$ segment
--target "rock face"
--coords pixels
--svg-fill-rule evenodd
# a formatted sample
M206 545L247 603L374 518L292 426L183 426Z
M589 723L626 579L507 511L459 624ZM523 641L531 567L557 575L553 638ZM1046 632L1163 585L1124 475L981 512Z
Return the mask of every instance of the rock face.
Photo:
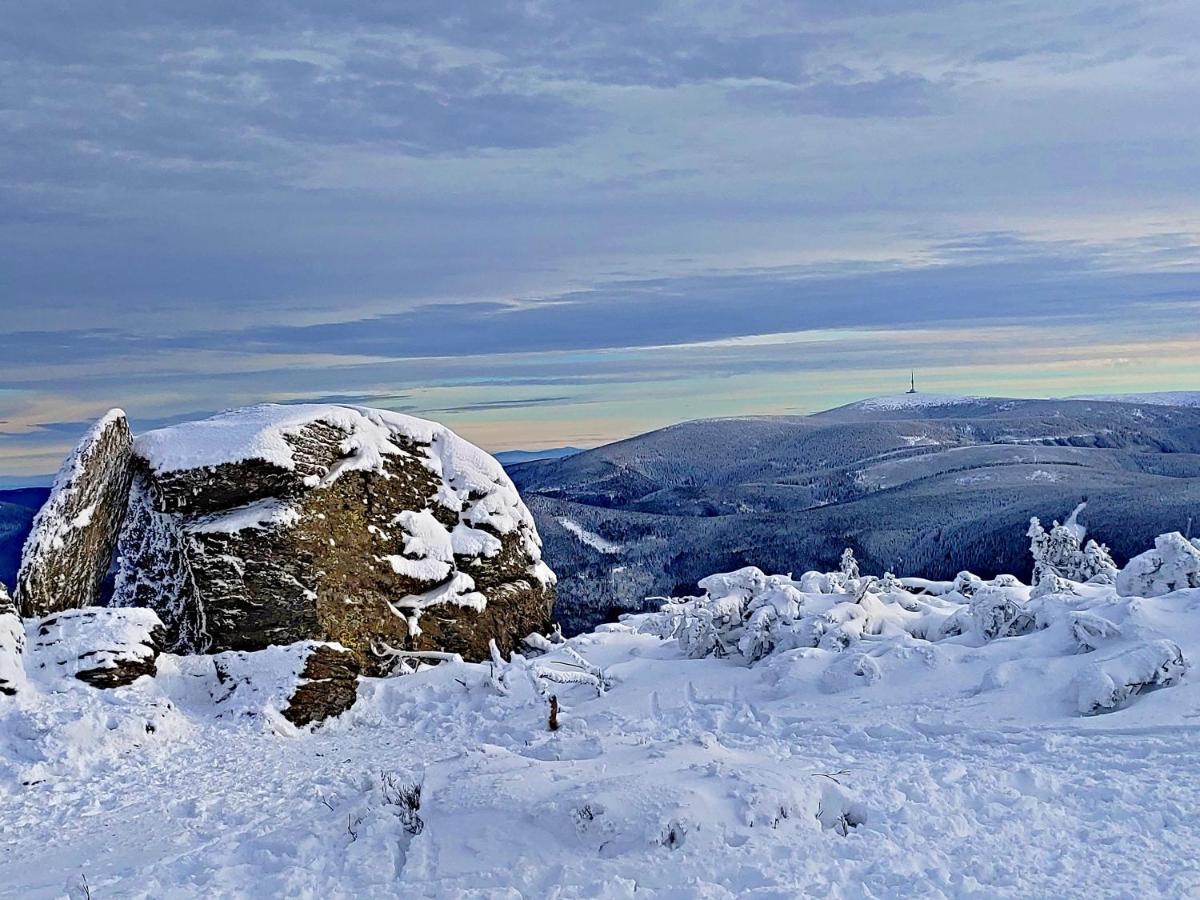
M119 550L121 561L114 602L124 606L150 606L162 615L172 648L188 652L251 650L303 641L334 641L348 647L365 672L379 670L378 646L447 650L474 660L486 659L492 637L506 653L524 636L549 622L555 577L541 561L540 542L530 515L499 463L440 425L394 413L357 407L264 405L225 413L207 420L149 432L135 440L133 486Z
M100 601L101 586L108 571L125 511L132 474L132 437L123 411L113 409L91 428L59 471L48 499L35 518L24 547L15 593L22 616L31 617L95 605Z
M48 615L30 629L33 639L28 652L28 668L46 677L73 677L99 688L113 688L127 685L144 675L155 676L163 634L162 623L153 611L146 609L120 609L92 607Z
M338 644L306 641L283 647L277 646L251 653L235 651L225 652L212 657L217 681L213 696L215 704L234 716L261 715L268 709L276 710L291 723L301 727L339 715L351 707L357 698L357 688L360 669L355 654Z
M4 584L0 582L0 695L13 696L21 690L25 683L24 654L25 634L22 622Z

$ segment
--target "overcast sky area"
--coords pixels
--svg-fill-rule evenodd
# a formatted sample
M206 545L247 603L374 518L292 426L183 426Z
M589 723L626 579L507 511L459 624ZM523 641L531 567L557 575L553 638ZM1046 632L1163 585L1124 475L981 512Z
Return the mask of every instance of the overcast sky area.
M905 388L912 367L925 390L1020 397L1200 388L1200 16L1195 1L1126 3L863 0L712 2L551 2L128 0L106 3L0 0L0 300L5 336L0 361L0 475L7 484L53 470L92 417L123 406L139 430L249 402L338 398L436 417L490 450L596 444L683 419L718 415L807 412Z

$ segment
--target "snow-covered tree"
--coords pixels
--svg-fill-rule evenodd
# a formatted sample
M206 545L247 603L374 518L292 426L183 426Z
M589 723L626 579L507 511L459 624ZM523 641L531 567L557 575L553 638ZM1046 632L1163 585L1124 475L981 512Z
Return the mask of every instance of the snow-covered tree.
M25 682L25 673L23 656L25 640L24 628L15 606L4 584L0 582L0 695L15 695Z
M1115 579L1118 594L1122 596L1154 597L1180 589L1200 587L1200 541L1192 541L1177 532L1157 536L1153 549L1134 557Z
M1079 581L1110 584L1114 583L1118 568L1111 556L1107 546L1094 540L1088 540L1082 551L1081 558L1072 579Z
M846 580L857 580L860 576L860 569L852 548L846 548L843 552L840 562L839 570Z

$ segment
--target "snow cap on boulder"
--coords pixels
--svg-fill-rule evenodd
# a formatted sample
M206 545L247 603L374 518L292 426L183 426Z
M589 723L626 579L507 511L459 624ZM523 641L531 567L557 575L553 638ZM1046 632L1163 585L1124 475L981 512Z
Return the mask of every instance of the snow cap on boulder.
M49 496L36 517L24 546L16 586L16 599L22 614L27 617L43 616L54 612L99 604L101 587L111 564L119 530L124 517L131 478L132 438L124 412L114 408L91 427L58 472Z

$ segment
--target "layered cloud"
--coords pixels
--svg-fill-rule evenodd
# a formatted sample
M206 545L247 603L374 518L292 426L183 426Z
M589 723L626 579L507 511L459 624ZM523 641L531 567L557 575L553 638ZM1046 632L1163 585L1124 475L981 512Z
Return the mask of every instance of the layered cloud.
M373 0L84 4L50 0L5 6L0 47L0 305L7 333L0 361L0 471L40 472L61 449L74 423L115 402L148 423L250 400L349 394L453 420L495 446L597 441L685 416L819 406L823 396L808 380L864 391L910 367L916 347L968 391L1013 384L1043 394L1083 379L1111 389L1171 386L1200 374L1184 350L1199 291L1200 190L1193 168L1200 137L1200 37L1191 3L784 2L384 3ZM645 383L674 385L649 397Z

